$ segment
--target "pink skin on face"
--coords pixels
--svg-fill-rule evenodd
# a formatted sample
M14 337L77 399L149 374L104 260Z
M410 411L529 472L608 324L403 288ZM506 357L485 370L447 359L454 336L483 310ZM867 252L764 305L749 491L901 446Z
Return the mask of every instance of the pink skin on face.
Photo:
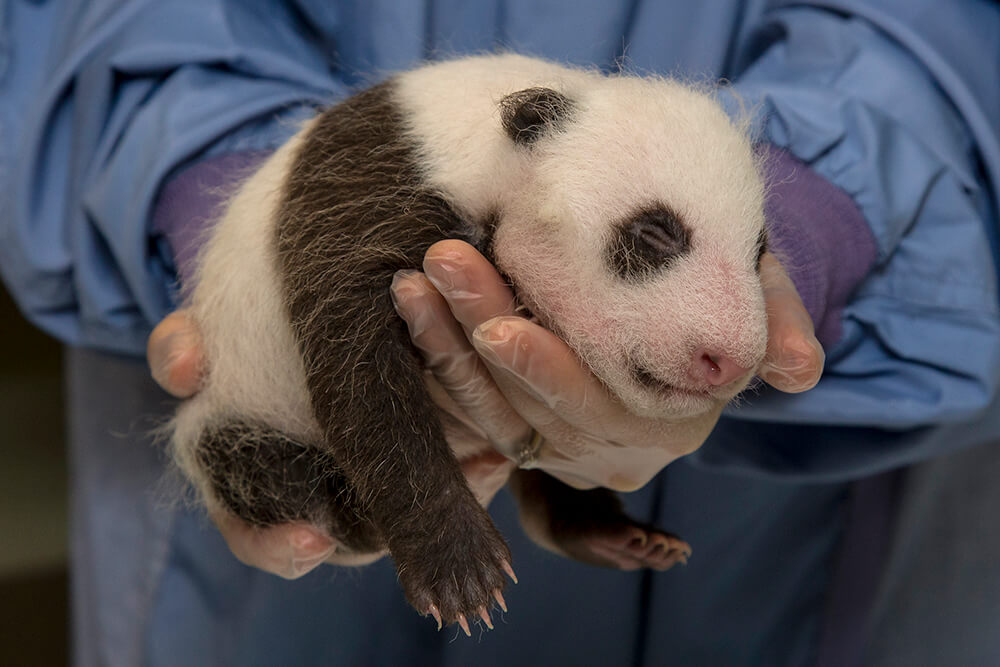
M763 361L766 343L766 318L759 276L744 258L730 259L723 248L702 246L646 282L628 283L604 268L599 253L593 252L588 265L598 269L587 272L579 256L545 237L545 225L513 233L509 227L497 236L494 246L499 265L519 285L530 285L530 290L522 290L518 295L533 312L546 314L544 324L566 340L593 372L636 414L654 417L677 418L705 413L740 392ZM527 256L523 248L538 249Z

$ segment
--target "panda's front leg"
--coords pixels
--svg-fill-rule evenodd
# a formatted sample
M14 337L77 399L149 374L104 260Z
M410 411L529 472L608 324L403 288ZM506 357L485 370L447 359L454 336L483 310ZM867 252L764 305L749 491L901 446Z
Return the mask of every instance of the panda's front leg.
M490 518L471 492L458 464L444 438L433 407L422 390L422 379L418 372L415 378L401 379L397 373L391 391L379 392L368 387L363 404L352 400L342 408L359 411L350 420L358 429L344 434L341 419L325 424L335 455L349 480L368 520L378 528L396 564L400 581L410 602L420 613L432 615L440 622L459 624L468 634L468 624L478 617L489 623L488 611L503 589L511 558L509 549ZM402 391L400 385L420 378L421 385L412 391Z
M538 470L517 470L511 477L509 485L517 500L521 521L526 533L539 545L555 553L594 565L625 570L632 570L645 567L660 570L668 569L678 562L685 562L691 553L690 546L678 537L631 519L625 512L618 496L609 489L577 490Z
M364 298L351 301L365 303L366 314L350 314L331 304L338 317L330 321L318 316L297 321L296 328L305 362L307 384L315 416L324 436L324 445L349 483L364 516L376 527L396 564L400 581L411 604L419 611L446 623L458 623L465 631L475 618L487 619L494 600L500 600L511 561L510 551L485 510L478 504L444 436L437 409L427 392L420 360L403 323L396 315L387 290L374 289ZM341 316L365 324L363 335L342 325Z

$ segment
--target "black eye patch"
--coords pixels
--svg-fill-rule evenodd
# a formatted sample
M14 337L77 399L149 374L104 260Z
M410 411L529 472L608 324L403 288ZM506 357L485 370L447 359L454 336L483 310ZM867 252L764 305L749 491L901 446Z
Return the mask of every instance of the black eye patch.
M642 209L619 224L613 232L608 246L607 257L610 268L621 278L632 281L644 279L668 267L673 261L689 252L691 245L691 232L675 212L664 206L657 205Z
M502 124L509 137L518 145L529 145L535 142L551 128L557 126L568 116L572 108L572 103L567 97L556 91L548 88L536 87L509 94L501 100L500 105Z

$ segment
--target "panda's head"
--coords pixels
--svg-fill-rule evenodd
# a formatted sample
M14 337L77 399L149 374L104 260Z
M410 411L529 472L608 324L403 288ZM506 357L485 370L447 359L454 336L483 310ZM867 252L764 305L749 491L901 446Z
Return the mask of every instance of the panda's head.
M510 278L526 306L571 345L590 368L635 414L676 419L702 413L734 398L753 377L764 356L767 328L759 271L766 240L763 211L764 188L750 141L709 97L675 82L614 76L564 92L542 86L521 90L501 99L499 118L515 163L498 205L492 252L498 267Z
M766 317L758 270L765 239L763 209L764 188L750 140L709 95L671 80L604 75L512 54L457 59L414 70L398 79L397 95L409 118L409 134L417 144L427 181L441 191L463 217L478 224L495 263L512 281L522 303L572 346L586 364L636 414L666 418L688 417L717 407L742 391L761 363L766 345Z

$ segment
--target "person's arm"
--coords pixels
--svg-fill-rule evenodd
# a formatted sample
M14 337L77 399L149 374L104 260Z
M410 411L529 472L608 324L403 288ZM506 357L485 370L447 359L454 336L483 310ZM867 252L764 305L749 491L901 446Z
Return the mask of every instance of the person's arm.
M753 110L765 139L788 150L855 201L873 231L877 247L877 264L843 312L839 341L829 349L825 378L814 391L795 397L764 395L740 416L767 421L906 428L966 420L982 412L994 400L1000 380L1000 344L995 247L1000 160L996 119L1000 111L996 83L1000 78L995 36L1000 33L1000 5L978 2L788 2L772 12L745 53L746 67L733 88Z
M996 407L1000 370L1000 329L996 281L996 194L1000 189L1000 163L995 118L1000 117L1000 59L970 56L995 52L994 37L1000 30L1000 6L973 2L780 3L744 51L744 72L735 85L734 114L742 103L754 109L761 140L770 142L772 239L825 343L832 363L817 388L790 396L760 388L722 420L705 447L691 455L694 462L739 473L808 479L857 477L963 446L1000 432L1000 411ZM480 329L471 339L495 373L524 377L531 368L547 402L554 405L585 383L568 365L560 370L540 351L546 348L542 332L519 331L518 343L487 348L492 337ZM465 311L497 312L504 302L472 304L464 296L497 291L487 281L461 287L463 298L448 305L466 329L494 328L498 321L462 321ZM451 379L456 403L478 405L484 401L468 396L469 376ZM439 339L436 356L462 353L463 341L455 339L450 347ZM784 384L769 363L762 372L774 387ZM493 421L523 426L519 420L491 420L488 416L477 419L489 431ZM771 350L769 361L803 357Z
M244 2L240 0L178 0L170 2L79 1L73 2L6 4L4 52L6 69L0 83L0 182L4 213L0 218L0 272L30 320L65 342L136 354L143 352L150 328L173 308L175 299L173 255L161 236L150 232L154 203L162 183L181 166L219 154L275 148L291 135L312 105L326 103L344 94L344 86L298 16L284 2Z
M241 167L233 162L224 177L209 183L196 165L220 166L219 160L271 150L292 135L313 107L342 97L346 90L300 16L281 1L175 0L168 2L81 0L74 2L6 2L0 15L0 236L0 272L28 318L66 343L140 355L150 331L177 303L176 263L188 261L202 224L213 216L230 183L239 180ZM244 561L283 576L297 577L327 558L336 561L335 540L310 526L289 523L263 532L226 515L213 517L235 554ZM164 183L175 183L196 170L197 185L160 193ZM180 373L201 363L196 354L176 363Z
M738 419L764 422L753 427L725 418L706 446L693 456L698 463L745 473L807 478L855 477L932 456L1000 434L997 399L1000 382L1000 318L997 288L997 195L1000 190L1000 88L1000 60L995 36L1000 33L1000 4L980 2L788 2L772 12L745 52L744 72L734 84L742 103L752 107L763 138L785 149L851 197L871 227L878 248L876 265L838 317L839 337L827 350L827 367L821 382L811 392L790 396L765 391L728 413ZM794 277L812 266L789 267Z

